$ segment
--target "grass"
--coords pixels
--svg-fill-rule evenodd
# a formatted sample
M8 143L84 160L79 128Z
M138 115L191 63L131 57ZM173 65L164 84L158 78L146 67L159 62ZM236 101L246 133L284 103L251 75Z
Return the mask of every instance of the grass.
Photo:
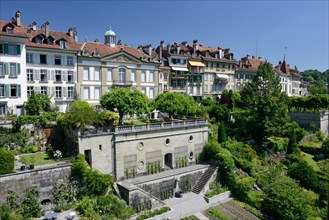
M194 215L186 217L185 217L180 220L199 220L199 218L198 218Z
M301 152L302 157L308 164L309 165L316 171L320 171L320 169L317 164L315 160L314 162L313 155L303 152Z
M140 120L128 120L130 121L126 121L125 120L124 125L132 125L132 121L134 125L145 125L146 123Z
M19 156L21 160L24 164L29 165L34 161L33 165L41 165L55 163L58 161L54 160L48 156L48 154L44 152L38 152L40 153L36 153Z

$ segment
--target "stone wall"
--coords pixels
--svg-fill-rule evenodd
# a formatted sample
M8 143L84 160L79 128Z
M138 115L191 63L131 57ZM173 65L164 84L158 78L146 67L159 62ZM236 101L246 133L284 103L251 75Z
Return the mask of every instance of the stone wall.
M320 129L327 137L329 133L329 111L323 111L321 112L289 112L289 115L292 121L295 121L302 127L309 130L316 129Z
M65 165L63 166L59 166L51 168L34 170L18 173L2 175L0 177L0 204L6 203L7 193L10 189L14 190L22 198L26 189L29 189L34 186L38 187L39 193L39 201L45 200L49 200L48 199L52 201L52 191L55 185L64 182L68 182L71 172L71 165Z

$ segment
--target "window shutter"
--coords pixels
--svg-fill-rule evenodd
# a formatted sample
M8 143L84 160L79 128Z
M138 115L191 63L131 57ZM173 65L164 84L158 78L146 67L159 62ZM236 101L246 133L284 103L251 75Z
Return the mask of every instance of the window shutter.
M65 56L61 56L61 65L65 65Z
M34 63L36 64L40 64L40 54L33 54L34 58Z
M17 96L20 97L21 97L21 85L17 85Z
M16 66L17 75L20 75L21 72L20 63L17 63Z
M36 80L40 80L40 70L34 70L34 75Z
M51 78L51 71L49 70L47 70L47 80L50 80Z
M9 73L9 63L4 63L4 73L7 74Z
M55 79L55 71L53 70L51 70L51 75L50 79L53 80Z
M17 55L20 55L21 53L21 49L20 44L17 44Z
M5 86L5 97L9 97L10 86L11 85L7 84Z
M75 81L76 83L77 79L77 72L75 71L73 71L73 81Z
M4 43L4 54L8 54L9 50L8 43Z

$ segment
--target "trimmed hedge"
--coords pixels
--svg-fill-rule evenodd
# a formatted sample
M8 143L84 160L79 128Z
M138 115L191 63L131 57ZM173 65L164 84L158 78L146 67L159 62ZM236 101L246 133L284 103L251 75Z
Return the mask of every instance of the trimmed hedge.
M5 149L0 148L0 174L5 174L14 172L14 165L15 157L13 153L9 151L3 150Z

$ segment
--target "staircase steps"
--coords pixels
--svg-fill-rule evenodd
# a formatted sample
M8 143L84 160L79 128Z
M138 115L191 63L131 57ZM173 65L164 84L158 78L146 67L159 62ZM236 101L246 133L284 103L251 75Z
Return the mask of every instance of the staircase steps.
M213 174L217 168L218 167L213 166L209 166L209 167L199 180L192 190L195 194L199 194L202 190Z

